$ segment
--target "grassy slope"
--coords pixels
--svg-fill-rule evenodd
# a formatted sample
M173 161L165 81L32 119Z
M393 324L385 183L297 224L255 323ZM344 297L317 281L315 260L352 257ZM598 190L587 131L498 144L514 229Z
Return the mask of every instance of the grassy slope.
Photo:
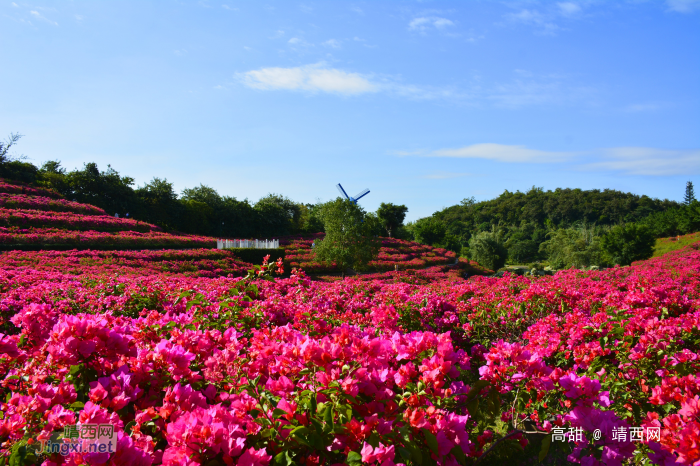
M661 238L657 239L655 244L653 257L657 257L669 252L677 250L694 243L700 242L700 232L693 233L677 237Z

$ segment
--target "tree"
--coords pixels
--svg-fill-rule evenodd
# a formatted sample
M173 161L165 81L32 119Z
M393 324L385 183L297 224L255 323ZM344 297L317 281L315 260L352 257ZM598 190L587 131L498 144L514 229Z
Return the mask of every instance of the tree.
M316 261L335 262L340 269L343 276L347 268L352 268L356 270L363 270L369 262L377 257L382 242L373 236L369 230L368 222L364 222L366 214L363 209L354 203L346 199L337 198L336 200L325 203L321 209L320 216L323 222L326 235L324 239L316 243L315 250L315 257Z
M629 265L634 261L647 259L652 256L655 243L655 239L652 230L644 225L639 225L634 223L630 223L613 227L607 234L602 237L601 245L603 249L608 255L612 263L623 265Z
M688 181L686 185L685 195L684 200L684 204L689 205L694 202L696 201L696 199L694 195L694 189L692 181Z
M570 228L553 230L548 235L550 239L540 244L540 251L547 254L548 261L553 268L568 268L572 267L577 268L587 267L591 265L602 265L605 261L603 257L603 252L601 248L600 235L601 227L587 226L583 225L576 228Z
M20 139L23 135L16 133L10 133L6 141L0 141L0 164L2 164L15 160L9 153L10 148Z
M433 217L426 217L416 221L412 228L414 235L418 241L424 244L434 245L440 243L444 240L447 230L445 223Z
M483 231L472 237L469 241L469 251L470 257L481 265L495 271L504 266L508 251L503 243L500 231L496 231L495 227L490 231Z
M404 205L397 205L390 203L381 203L377 211L377 216L390 237L392 237L392 232L395 232L401 225L402 227L408 208Z

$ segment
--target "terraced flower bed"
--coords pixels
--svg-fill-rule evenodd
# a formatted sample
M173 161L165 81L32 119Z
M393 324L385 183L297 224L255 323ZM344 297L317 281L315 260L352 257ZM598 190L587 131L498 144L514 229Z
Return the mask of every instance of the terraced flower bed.
M7 227L20 227L25 229L30 227L45 228L55 228L71 230L120 231L136 231L140 232L163 231L160 227L133 219L119 218L103 215L87 215L70 212L60 212L35 210L0 208L0 226Z
M454 252L430 246L392 238L382 238L382 245L378 258L368 264L370 269L376 272L394 270L397 266L400 270L413 269L419 269L435 265L454 263L458 257ZM301 268L307 273L319 274L340 272L333 263L321 263L315 262L312 246L313 242L323 239L323 233L305 237L297 236L280 238L280 247L285 248L285 266L292 268Z
M23 194L10 194L0 192L0 208L11 209L25 209L45 211L66 212L72 212L77 214L90 215L107 215L103 209L90 205L61 199L54 199L47 197Z
M106 251L84 250L56 251L10 251L0 254L0 269L20 269L50 271L78 275L89 273L99 275L110 273L143 275L149 273L167 273L206 277L231 276L237 277L246 275L253 265L239 260L229 251L210 249L190 249L182 250Z
M152 232L143 233L131 231L124 231L112 233L97 231L74 231L51 228L40 228L24 229L0 227L0 247L6 250L19 249L35 250L40 249L124 249L159 249L216 247L216 241L212 238L189 235L185 236L175 235L159 232Z

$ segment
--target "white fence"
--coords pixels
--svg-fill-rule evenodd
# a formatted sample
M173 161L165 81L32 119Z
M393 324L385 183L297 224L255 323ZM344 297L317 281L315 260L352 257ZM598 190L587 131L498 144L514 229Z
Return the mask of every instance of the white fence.
M279 248L279 240L257 240L235 239L231 240L223 239L217 239L217 249L234 248L251 248L262 249Z

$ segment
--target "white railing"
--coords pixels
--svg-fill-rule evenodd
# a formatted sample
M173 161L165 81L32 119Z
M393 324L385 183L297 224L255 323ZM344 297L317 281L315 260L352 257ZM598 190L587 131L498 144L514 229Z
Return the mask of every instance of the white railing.
M267 240L257 240L235 239L231 240L225 239L217 239L217 249L238 248L249 248L264 249L279 248L279 239Z

